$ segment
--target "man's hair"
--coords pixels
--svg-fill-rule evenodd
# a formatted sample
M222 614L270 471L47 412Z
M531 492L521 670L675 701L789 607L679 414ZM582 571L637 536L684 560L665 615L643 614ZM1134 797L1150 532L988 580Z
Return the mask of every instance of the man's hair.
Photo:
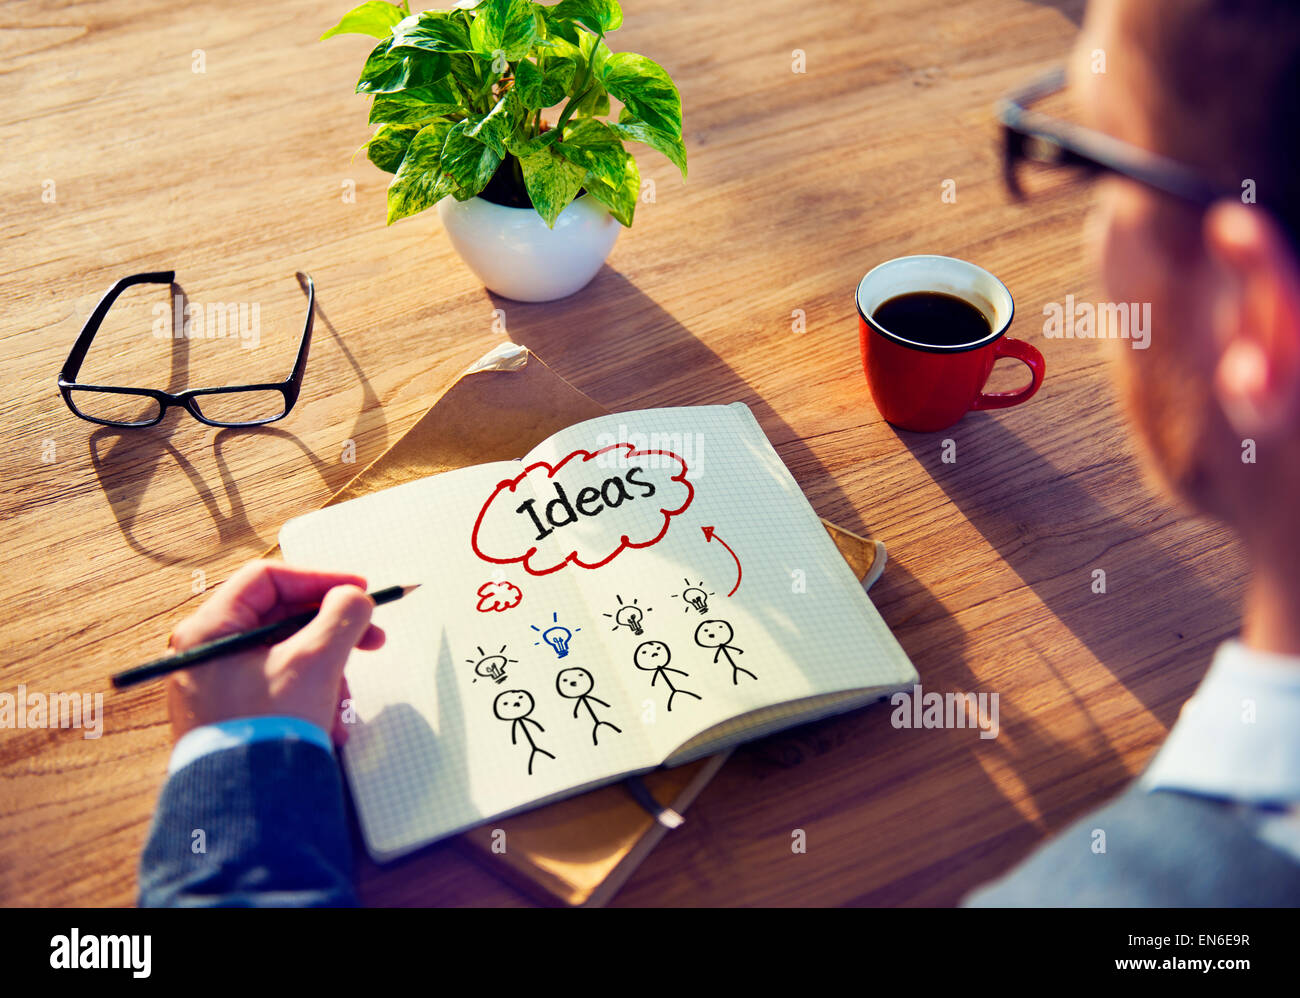
M1124 5L1122 19L1129 37L1149 56L1157 92L1151 95L1154 135L1167 155L1193 166L1228 188L1241 190L1246 181L1253 181L1257 202L1268 209L1287 231L1293 247L1300 248L1300 0L1134 0Z

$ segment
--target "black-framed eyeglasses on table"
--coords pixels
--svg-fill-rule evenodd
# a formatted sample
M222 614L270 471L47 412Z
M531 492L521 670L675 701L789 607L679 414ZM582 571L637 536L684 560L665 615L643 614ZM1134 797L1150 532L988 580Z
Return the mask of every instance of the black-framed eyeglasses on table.
M174 393L148 388L81 383L76 379L91 344L109 310L124 291L137 284L174 284L175 271L134 274L118 281L100 301L79 334L56 382L69 409L80 418L103 425L123 427L145 427L159 424L169 406L180 406L204 424L219 427L244 427L264 425L285 418L297 401L308 355L314 322L314 283L309 275L299 273L307 288L307 314L294 366L286 381L192 389Z
M1064 67L1055 67L998 102L996 112L1002 127L1004 180L1010 193L1019 199L1025 195L1020 176L1020 166L1027 163L1056 167L1072 167L1090 175L1106 173L1117 174L1202 208L1224 197L1239 198L1241 192L1210 181L1193 168L1101 132L1031 109L1032 105L1064 89L1067 77Z

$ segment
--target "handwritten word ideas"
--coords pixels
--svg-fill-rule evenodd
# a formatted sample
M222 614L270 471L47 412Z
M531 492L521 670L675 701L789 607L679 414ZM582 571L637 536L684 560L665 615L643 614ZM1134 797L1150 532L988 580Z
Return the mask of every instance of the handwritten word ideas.
M497 564L520 563L529 574L544 575L570 564L593 569L608 563L625 549L649 547L664 537L673 517L683 512L694 499L694 487L687 479L686 461L668 450L638 450L632 444L621 443L591 451L578 449L554 465L540 461L530 465L517 477L500 482L484 504L475 523L471 541L475 553L483 560Z

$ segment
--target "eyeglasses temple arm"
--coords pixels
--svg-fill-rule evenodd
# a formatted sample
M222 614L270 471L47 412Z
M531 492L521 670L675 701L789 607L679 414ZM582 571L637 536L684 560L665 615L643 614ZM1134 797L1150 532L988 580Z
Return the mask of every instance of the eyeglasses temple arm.
M290 388L296 398L304 374L314 326L314 282L310 275L303 272L296 273L300 283L305 283L308 299L307 313L301 343L289 381Z
M1109 135L1053 119L1028 106L1061 90L1067 84L1064 66L1056 66L996 103L996 112L1005 134L1004 170L1008 175L1008 187L1014 193L1019 193L1019 185L1014 175L1015 162L1023 147L1023 135L1033 135L1048 140L1058 147L1063 155L1082 165L1115 172L1177 197L1205 206L1221 197L1236 196L1234 192L1205 181L1196 172L1173 160L1131 145Z
M80 332L59 375L59 383L74 382L92 341L106 315L122 292L133 285L145 283L170 284L174 282L175 271L168 271L144 273L128 276L118 281L102 298Z

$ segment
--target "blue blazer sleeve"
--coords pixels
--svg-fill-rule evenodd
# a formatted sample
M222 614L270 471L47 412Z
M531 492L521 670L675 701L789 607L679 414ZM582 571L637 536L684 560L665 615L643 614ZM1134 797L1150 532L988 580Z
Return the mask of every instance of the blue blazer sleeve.
M1145 791L1133 783L1128 790L1102 808L1091 812L1041 847L1003 878L972 893L962 903L968 907L1290 907L1300 904L1300 866L1294 858L1260 839L1242 809L1224 801L1171 791Z
M312 742L295 739L262 740L202 755L171 775L164 786L140 863L140 906L145 907L254 906L355 906L358 902L352 879L352 858L339 769L331 752Z

